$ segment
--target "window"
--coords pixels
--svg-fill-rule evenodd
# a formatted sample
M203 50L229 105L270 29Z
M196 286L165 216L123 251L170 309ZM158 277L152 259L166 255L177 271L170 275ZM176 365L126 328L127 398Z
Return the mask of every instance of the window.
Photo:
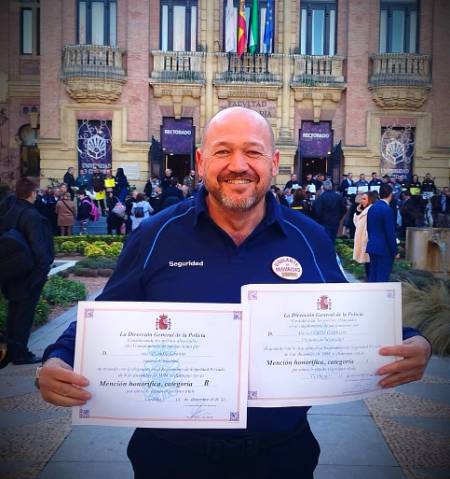
M198 4L197 0L162 0L160 16L161 21L160 36L160 49L163 51L197 51L197 20Z
M335 55L336 51L336 23L337 19L336 10L336 1L307 0L301 2L300 28L300 53L303 55Z
M116 0L78 0L78 44L105 45L116 46L117 42L116 22L117 12L117 4Z
M40 55L40 14L39 1L35 0L26 2L22 0L21 4L28 5L20 9L20 55Z
M259 18L259 39L256 53L272 53L274 49L275 12L275 0L261 0L258 2L259 8L258 16ZM239 0L232 0L233 8L232 13L227 21L227 0L224 0L224 30L224 36L223 49L226 51L237 52L237 28L238 22ZM269 4L271 4L272 12L272 19L271 28L268 26L271 32L269 45L264 43L264 39L266 24L266 18ZM247 30L247 49L249 44L250 34L249 36L250 26L252 0L245 0L245 14ZM227 48L227 44L231 44L234 43L234 47ZM229 40L227 42L227 38L235 39L234 42Z
M391 0L387 2L382 1L380 11L380 26L379 49L379 53L417 53L418 43L418 9L417 0Z

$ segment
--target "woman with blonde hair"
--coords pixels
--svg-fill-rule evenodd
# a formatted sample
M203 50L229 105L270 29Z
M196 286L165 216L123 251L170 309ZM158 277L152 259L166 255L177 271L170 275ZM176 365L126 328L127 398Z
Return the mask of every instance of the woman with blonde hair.
M353 254L353 259L359 263L363 263L365 267L366 279L368 277L370 265L370 261L368 253L366 253L366 249L368 241L367 222L367 214L372 204L378 199L378 195L376 191L372 191L360 194L359 203L353 217L353 221L355 225L354 247ZM358 198L355 198L355 202L358 203Z

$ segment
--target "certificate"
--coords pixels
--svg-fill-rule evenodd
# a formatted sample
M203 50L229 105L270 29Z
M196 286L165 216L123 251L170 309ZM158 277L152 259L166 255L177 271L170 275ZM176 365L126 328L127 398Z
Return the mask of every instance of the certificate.
M107 425L158 428L245 428L247 411L249 324L247 315L239 304L162 303L138 302L79 302L78 312L74 371L87 377L91 384L86 388L93 396L85 405L73 408L72 415L73 425Z
M365 193L369 191L369 187L366 185L364 186L358 186L357 189L358 193Z
M381 378L376 373L377 369L395 359L379 355L380 347L402 343L401 318L401 283L346 283L339 284L259 285L248 285L242 288L242 302L248 306L250 325L249 407L278 407L315 405L348 401L370 396L383 390L378 384Z
M357 187L353 186L349 186L351 187L348 187L347 192L348 195L354 195L352 194L356 195L357 193Z

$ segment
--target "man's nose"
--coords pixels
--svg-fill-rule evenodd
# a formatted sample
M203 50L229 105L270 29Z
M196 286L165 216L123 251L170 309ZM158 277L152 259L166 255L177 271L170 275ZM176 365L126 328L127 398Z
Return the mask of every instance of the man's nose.
M242 152L238 150L231 155L230 161L228 167L230 171L237 172L242 172L247 170L248 166L247 159L243 152Z

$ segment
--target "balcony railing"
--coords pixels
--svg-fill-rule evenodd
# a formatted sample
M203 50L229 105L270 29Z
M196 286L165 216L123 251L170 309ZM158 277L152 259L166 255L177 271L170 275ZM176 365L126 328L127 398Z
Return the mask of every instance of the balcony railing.
M337 84L344 83L343 69L344 57L336 56L295 55L292 56L294 62L293 71L293 83L308 86L318 86L330 84Z
M156 81L165 82L194 83L204 83L205 59L205 53L201 52L185 52L163 51L153 51L153 70L151 74L151 78Z
M380 54L372 55L372 71L369 81L370 85L375 86L431 86L431 56L405 53L389 53L385 54Z
M239 83L243 82L246 83L250 82L259 83L281 83L282 60L282 56L275 54L244 54L239 56L235 53L217 53L218 59L218 72L215 79L217 83Z
M64 80L73 78L86 77L116 80L125 80L125 72L122 65L122 59L123 51L118 48L108 46L90 45L68 45L64 47L62 54L62 75Z

